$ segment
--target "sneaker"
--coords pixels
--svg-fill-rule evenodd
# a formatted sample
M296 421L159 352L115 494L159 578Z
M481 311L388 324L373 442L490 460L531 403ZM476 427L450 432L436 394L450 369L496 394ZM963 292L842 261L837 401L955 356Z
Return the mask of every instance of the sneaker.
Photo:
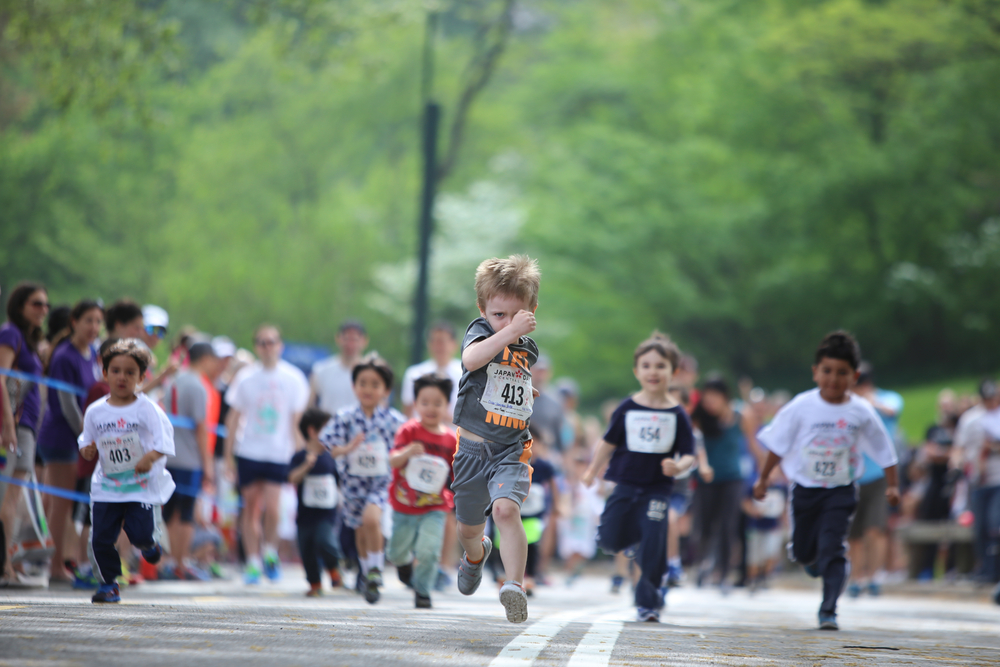
M377 568L373 568L367 573L364 595L366 601L371 604L375 604L379 600L380 596L379 586L381 582L381 573Z
M310 584L310 590L304 595L307 597L320 597L324 594L320 583L315 584Z
M170 565L164 565L158 573L158 579L161 581L177 581L183 578L178 567Z
M432 608L431 599L429 596L424 596L420 594L415 592L415 608L420 609L428 609Z
M121 602L119 584L115 583L113 584L102 584L92 598L92 603L114 603Z
M208 572L195 565L186 565L182 570L182 576L185 581L197 581L206 582L212 580L212 575Z
M343 586L343 582L341 574L338 568L331 568L328 572L331 582L331 588L337 588Z
M412 563L408 563L408 564L397 566L397 574L401 583L408 587L412 587L413 566Z
M244 583L250 585L255 585L260 583L262 574L259 568L252 564L247 564L244 573Z
M100 588L100 583L93 574L92 571L84 571L79 568L73 569L74 580L72 584L72 588L79 590L91 590Z
M452 585L451 579L445 570L439 567L438 570L434 586L434 591L443 592Z
M857 582L853 582L848 585L847 592L849 597L854 598L858 598L862 591L861 587Z
M162 550L159 544L155 544L151 547L141 551L141 555L149 564L154 565L160 561L162 554Z
M869 583L868 588L868 592L870 596L876 597L881 594L881 587L879 583L873 582Z
M829 613L819 612L819 630L829 630L834 631L839 630L836 614L834 613Z
M276 555L268 555L264 557L264 572L268 579L272 581L277 581L280 577L280 564Z
M499 598L506 611L507 620L512 623L523 623L527 618L527 596L523 587L515 581L506 581L501 588Z
M489 537L484 536L482 542L484 554L481 560L475 564L471 563L464 553L458 569L457 581L459 590L464 595L471 595L475 593L479 586L482 580L482 574L483 568L492 550L492 542Z
M210 563L208 570L212 577L216 579L224 579L225 577L224 573L220 564L218 563Z
M612 584L610 592L613 594L618 594L624 581L624 577L620 575L614 575L612 578Z
M637 620L640 622L660 623L660 615L658 610L643 607L639 607L637 611Z
M680 587L683 574L683 571L681 567L674 565L668 566L666 583L668 588Z
M360 594L364 594L366 590L367 586L367 579L363 572L359 570L356 577L355 584L355 591Z

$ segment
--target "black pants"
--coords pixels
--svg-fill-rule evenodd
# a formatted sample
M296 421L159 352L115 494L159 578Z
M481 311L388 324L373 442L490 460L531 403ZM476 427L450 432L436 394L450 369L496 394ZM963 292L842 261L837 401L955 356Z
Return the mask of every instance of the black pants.
M327 570L335 569L338 565L340 554L340 547L337 542L333 524L328 521L321 521L311 524L297 524L297 536L300 553L307 580L311 584L321 584L321 577L320 564Z
M803 565L813 565L823 580L823 601L820 608L820 613L836 613L837 600L846 585L848 568L846 539L858 502L858 488L853 485L830 488L811 488L793 485L791 493L792 521L792 558Z
M635 606L651 609L661 609L664 603L659 589L667 568L666 542L668 529L667 511L669 507L670 493L626 484L618 484L607 501L598 530L598 544L605 552L615 553L638 545L636 560L642 572L641 577L635 588Z
M731 567L732 559L732 547L737 538L737 530L741 514L741 501L745 494L745 483L741 480L732 480L699 485L696 492L700 495L699 527L701 554L701 572L706 573L714 569L718 574L720 583L724 583Z
M103 583L111 584L122 574L120 557L117 551L116 543L121 532L124 531L132 545L143 551L154 546L154 524L153 505L135 502L93 502L91 507L92 521L90 548L91 563L96 578Z

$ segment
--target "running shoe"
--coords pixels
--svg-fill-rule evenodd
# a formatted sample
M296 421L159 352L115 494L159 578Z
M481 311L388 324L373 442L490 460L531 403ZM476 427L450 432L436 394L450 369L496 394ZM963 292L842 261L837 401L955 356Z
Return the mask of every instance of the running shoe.
M244 580L245 584L252 585L260 584L262 574L260 569L255 565L251 564L247 564L244 573Z
M618 594L624 581L624 577L620 575L614 575L612 578L612 584L610 592L613 594Z
M74 580L71 587L78 590L92 590L100 587L100 583L93 574L91 569L84 570L80 568L73 569Z
M873 581L869 583L868 588L868 592L870 596L876 597L881 594L881 585Z
M637 621L642 622L659 623L660 619L660 615L658 610L643 607L639 607L637 611Z
M682 567L674 565L668 565L667 578L666 582L668 587L680 587L683 574Z
M160 561L162 554L162 550L159 544L155 544L147 549L141 551L142 556L149 564L154 565Z
M853 598L857 598L861 595L862 589L860 585L856 582L852 582L848 585L847 592L849 597Z
M500 602L504 607L506 612L507 620L512 623L523 623L527 618L527 595L522 585L514 581L505 581L500 590Z
M397 574L400 581L402 583L406 586L412 588L413 564L409 562L408 564L397 566Z
M331 588L338 588L343 586L343 582L341 574L338 568L334 567L329 570L328 573L330 577L331 583Z
M442 592L451 586L452 584L450 577L444 569L439 567L438 570L436 580L434 586L434 591Z
M158 580L163 581L175 581L182 580L180 569L176 566L166 565L159 570L158 576Z
M429 596L424 596L416 592L415 593L415 608L420 609L428 609L432 608L431 599Z
M492 542L489 537L484 536L482 542L484 552L482 558L479 562L474 564L470 562L466 554L464 554L460 563L457 576L458 582L458 588L463 595L471 595L475 593L481 583L483 568L492 550Z
M323 594L321 584L310 584L310 590L304 595L307 597L321 597Z
M277 556L273 554L264 556L264 572L268 579L272 581L277 581L280 577L280 564Z
M208 570L213 578L218 579L224 579L225 575L220 564L214 562L209 565Z
M190 564L182 567L182 576L185 581L199 581L204 582L211 581L212 576L209 572L202 569L196 565Z
M819 612L819 630L827 630L834 631L839 630L836 614L834 613L829 613Z
M379 600L380 596L379 586L381 583L381 573L376 567L368 571L367 580L364 595L367 602L371 604L375 604Z
M365 574L359 569L356 576L355 585L355 591L360 594L364 594L366 590L367 584L367 580Z
M114 603L121 602L119 584L115 583L113 584L102 584L92 598L92 603Z

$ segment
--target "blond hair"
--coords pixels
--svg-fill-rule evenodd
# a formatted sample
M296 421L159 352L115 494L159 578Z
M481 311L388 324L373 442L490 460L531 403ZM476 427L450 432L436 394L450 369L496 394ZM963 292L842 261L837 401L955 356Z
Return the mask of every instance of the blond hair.
M540 281L540 272L537 261L525 255L513 255L507 258L492 258L484 261L477 267L475 282L478 306L481 311L485 310L487 300L499 295L512 296L526 301L531 311L537 306Z
M634 367L636 366L639 358L648 352L654 350L670 363L672 370L677 370L680 357L680 352L677 346L668 336L657 330L654 330L648 339L639 344L634 353Z

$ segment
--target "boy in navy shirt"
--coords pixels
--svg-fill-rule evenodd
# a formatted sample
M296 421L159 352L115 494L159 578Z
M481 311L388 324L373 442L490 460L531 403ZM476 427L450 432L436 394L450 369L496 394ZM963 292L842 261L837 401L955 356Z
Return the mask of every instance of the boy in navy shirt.
M331 415L319 409L307 409L300 420L299 428L306 441L306 448L295 453L290 462L289 482L297 487L298 509L296 520L299 549L310 590L306 594L309 598L322 595L321 575L319 566L321 561L331 578L331 585L335 588L341 586L341 577L338 567L340 548L334 528L338 498L336 462L318 438L318 434L330 419Z
M674 477L690 469L694 463L693 430L685 410L668 392L671 377L677 368L680 352L664 334L655 331L651 337L639 345L634 354L633 371L642 389L621 403L613 414L607 431L582 479L583 485L590 486L601 469L608 465L604 478L617 484L606 504L598 531L598 543L606 552L613 553L637 547L636 559L642 574L634 589L639 621L658 622L664 600L660 588L667 570L667 553L668 513Z

